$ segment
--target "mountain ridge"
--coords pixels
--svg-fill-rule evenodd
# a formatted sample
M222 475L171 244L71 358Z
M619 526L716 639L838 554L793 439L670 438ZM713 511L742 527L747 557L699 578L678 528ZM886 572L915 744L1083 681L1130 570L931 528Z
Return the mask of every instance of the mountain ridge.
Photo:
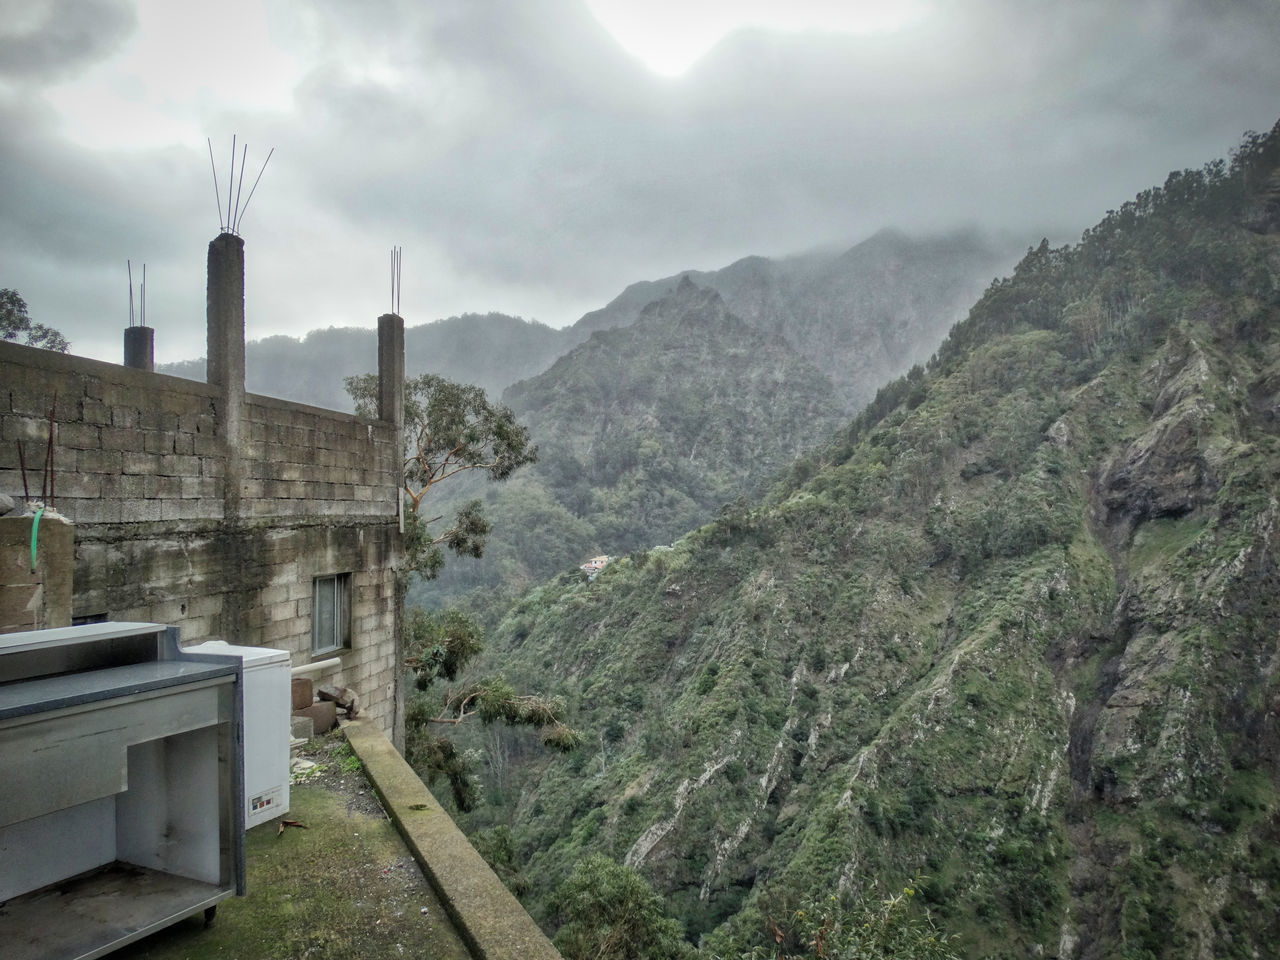
M525 594L498 625L479 668L519 674L526 685L562 695L590 747L566 758L544 756L517 735L502 734L486 748L485 784L493 802L462 819L481 838L503 828L531 890L525 902L543 923L555 923L548 894L581 856L601 852L642 871L711 956L764 947L768 920L789 915L805 897L892 890L919 876L921 898L971 957L1187 957L1266 954L1280 937L1280 551L1280 236L1269 189L1280 175L1280 123L1267 135L1249 135L1230 159L1176 174L1110 213L1073 247L1030 249L1010 276L992 284L925 365L884 386L834 443L802 459L760 504L738 503L671 545L615 559L590 582L568 573Z

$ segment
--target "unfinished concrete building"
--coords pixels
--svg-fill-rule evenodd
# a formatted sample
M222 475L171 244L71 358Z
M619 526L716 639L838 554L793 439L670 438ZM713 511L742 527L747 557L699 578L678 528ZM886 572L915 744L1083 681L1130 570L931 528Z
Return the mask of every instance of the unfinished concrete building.
M77 623L103 619L152 621L181 627L183 645L211 639L289 650L294 665L335 660L319 678L357 690L364 710L400 747L404 739L399 671L401 624L397 579L402 560L403 320L391 315L378 319L379 417L370 419L245 393L244 244L239 237L224 233L210 244L208 256L208 383L199 383L152 372L149 345L131 330L126 340L127 367L0 342L0 493L23 499L18 443L26 450L27 478L37 491L49 448L56 509L75 525L72 570L46 571L46 576L71 576L71 615ZM24 585L6 582L3 606L38 608Z

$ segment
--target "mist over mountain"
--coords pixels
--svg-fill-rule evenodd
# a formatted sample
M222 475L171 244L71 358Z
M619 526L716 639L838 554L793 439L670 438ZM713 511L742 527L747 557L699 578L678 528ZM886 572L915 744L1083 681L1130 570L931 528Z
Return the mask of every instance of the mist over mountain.
M406 327L406 369L409 375L429 372L481 386L494 398L515 382L545 371L553 361L597 331L632 324L647 304L670 293L683 275L721 295L730 311L764 334L781 336L832 380L840 399L851 412L869 399L880 385L926 359L993 276L1005 272L1015 259L1008 247L969 232L917 239L886 229L846 251L815 253L780 259L750 256L714 272L691 271L663 279L632 284L605 307L587 314L570 327L559 330L499 313L471 314ZM331 328L313 331L301 340L279 335L246 344L246 383L250 391L335 409L352 410L351 402L342 387L342 377L376 369L376 334L367 328ZM161 372L204 380L203 359L159 365Z
M780 337L760 332L732 314L719 294L683 278L672 292L646 306L630 325L597 331L541 374L511 386L503 396L540 447L540 461L505 485L460 484L438 503L446 514L456 501L482 495L495 531L484 559L451 561L439 581L414 591L416 598L435 605L442 596L478 587L510 589L535 583L598 554L618 554L667 542L714 517L721 506L740 497L758 495L762 484L824 439L842 422L847 412L830 379Z
M539 323L497 313L463 315L405 328L405 358L407 374L437 373L457 381L476 384L495 397L511 383L541 371L566 349L567 339L563 332ZM354 404L343 388L343 377L376 370L377 333L369 328L331 328L309 332L302 340L278 335L246 344L246 388L252 392L349 412ZM157 366L159 371L202 381L205 377L204 358Z
M714 272L691 271L664 279L633 284L604 308L587 314L572 328L576 331L591 331L630 324L647 303L670 290L683 275L719 293L732 313L764 333L780 335L828 375L852 411L870 399L878 387L930 356L951 326L961 318L993 277L1006 273L1018 256L1007 246L984 238L973 230L936 237L914 238L887 228L844 252L813 253L781 259L750 256Z
M895 891L918 876L921 899L968 957L1269 957L1280 940L1280 385L1280 123L1267 136L1248 136L1229 161L1175 174L1109 214L1072 247L1031 249L1008 278L993 283L926 365L885 386L833 446L801 460L763 501L737 504L673 544L618 558L590 582L573 571L526 593L501 621L476 672L504 672L528 688L564 696L587 745L568 756L549 756L523 735L497 731L471 743L484 754L487 803L465 819L483 847L502 828L507 874L519 873L533 914L554 928L553 890L579 859L598 851L640 870L710 957L772 946L769 922L790 916L804 897Z

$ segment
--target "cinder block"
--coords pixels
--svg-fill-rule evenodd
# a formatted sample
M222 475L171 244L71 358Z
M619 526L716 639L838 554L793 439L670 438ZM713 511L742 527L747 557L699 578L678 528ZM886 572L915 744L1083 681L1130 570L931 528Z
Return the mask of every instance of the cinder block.
M97 450L101 444L100 430L97 425L82 423L66 423L58 425L56 440L62 446L79 450Z
M200 459L194 456L172 454L161 457L161 472L170 476L194 476L200 474Z
M100 426L109 425L111 420L111 407L96 399L88 398L83 402L82 415L85 423Z
M114 444L108 444L104 435L104 448L109 447L123 450L123 473L128 474L155 475L159 472L159 457L141 452L141 435L131 432L138 445L138 449L134 450Z
M143 434L139 430L104 426L100 428L102 448L142 454L143 449ZM130 471L126 465L126 472L155 472L154 469Z
M122 454L118 451L106 451L98 449L87 449L82 446L77 454L77 470L82 473L104 473L116 475L120 474L123 462Z
M170 434L156 430L142 430L144 452L159 456L173 453L173 440Z

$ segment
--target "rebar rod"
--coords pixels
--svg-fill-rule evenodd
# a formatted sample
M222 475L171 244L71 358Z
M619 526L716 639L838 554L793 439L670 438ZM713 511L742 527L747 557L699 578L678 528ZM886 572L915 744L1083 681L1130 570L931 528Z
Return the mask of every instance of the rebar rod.
M216 174L216 166L212 149L211 138L207 138L207 140L215 189L215 196L218 207L220 230L224 229L220 199L220 192L218 185Z
M240 198L245 164L245 160L247 156L247 144L242 147L242 156L239 179L236 190L236 214L233 220L231 232L236 234L238 223L238 219L240 204Z
M16 440L17 445L20 468L23 486L24 500L30 502L30 497L28 484L23 446L21 440Z
M233 133L233 141L231 153L231 167L229 179L228 196L228 205L227 209L228 223L227 228L228 232L235 232L231 220L232 214L231 201L232 189L235 177L235 156L236 137Z
M238 224L242 222L244 214L246 213L250 202L267 164L274 152L274 146L269 152L248 196L245 201L244 208L240 212Z

